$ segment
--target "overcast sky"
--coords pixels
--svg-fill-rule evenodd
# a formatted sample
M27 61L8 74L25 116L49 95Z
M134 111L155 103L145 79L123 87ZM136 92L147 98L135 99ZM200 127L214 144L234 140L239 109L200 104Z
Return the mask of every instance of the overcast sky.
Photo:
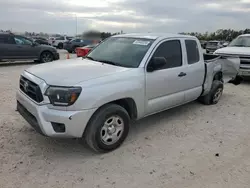
M197 32L213 31L222 28L243 29L249 27L250 19L250 0L0 0L0 29L10 29L21 32L26 31L42 32L68 34L72 35L76 33L76 16L77 18L77 27L78 33L91 29L103 31L117 32L122 30L127 33L130 32L178 32L199 31Z

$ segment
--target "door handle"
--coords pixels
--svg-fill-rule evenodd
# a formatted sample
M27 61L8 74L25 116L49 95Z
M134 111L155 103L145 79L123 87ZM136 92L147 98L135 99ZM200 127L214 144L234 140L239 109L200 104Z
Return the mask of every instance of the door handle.
M180 73L179 73L178 77L181 77L186 76L186 73L182 72Z

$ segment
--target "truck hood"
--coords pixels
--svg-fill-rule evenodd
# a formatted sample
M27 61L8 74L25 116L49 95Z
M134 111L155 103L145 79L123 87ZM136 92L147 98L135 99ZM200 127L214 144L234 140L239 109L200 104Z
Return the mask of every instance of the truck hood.
M215 53L221 54L225 54L240 55L250 55L250 47L224 47L226 48L222 48L215 51Z
M54 62L43 64L32 66L25 71L43 80L49 85L64 86L72 86L77 84L81 82L102 77L107 76L111 74L116 74L125 71L129 70L132 68L127 68L105 64L98 62L80 58L65 60L61 60Z

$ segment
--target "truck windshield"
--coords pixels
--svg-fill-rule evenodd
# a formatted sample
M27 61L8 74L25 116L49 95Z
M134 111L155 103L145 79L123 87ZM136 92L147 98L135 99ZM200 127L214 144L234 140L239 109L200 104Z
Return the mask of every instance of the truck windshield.
M152 44L154 40L150 39L133 38L117 37L112 37L101 43L92 51L89 54L86 58L88 59L118 66L134 68L138 67L143 58L148 50Z
M250 47L250 36L242 36L238 37L232 41L229 45L229 46L244 47Z

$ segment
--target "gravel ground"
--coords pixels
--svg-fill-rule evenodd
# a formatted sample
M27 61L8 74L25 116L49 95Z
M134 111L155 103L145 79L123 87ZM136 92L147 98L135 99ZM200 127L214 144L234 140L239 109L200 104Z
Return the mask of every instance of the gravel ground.
M32 65L24 64L25 65L5 66L0 67L0 166L0 188L38 188L42 187L55 188L67 188L71 187L78 188L101 188L105 187L110 188L115 187L120 188L131 187L150 188L155 187L184 188L188 187L193 188L237 188L250 187L250 152L249 148L250 140L250 130L249 126L250 118L248 114L250 110L250 100L249 93L250 83L244 83L238 86L226 85L223 97L217 105L211 106L205 106L195 102L149 117L133 124L129 136L123 145L117 150L107 154L97 155L86 149L73 139L54 139L41 136L33 130L15 110L15 93L18 86L19 75L23 70Z

